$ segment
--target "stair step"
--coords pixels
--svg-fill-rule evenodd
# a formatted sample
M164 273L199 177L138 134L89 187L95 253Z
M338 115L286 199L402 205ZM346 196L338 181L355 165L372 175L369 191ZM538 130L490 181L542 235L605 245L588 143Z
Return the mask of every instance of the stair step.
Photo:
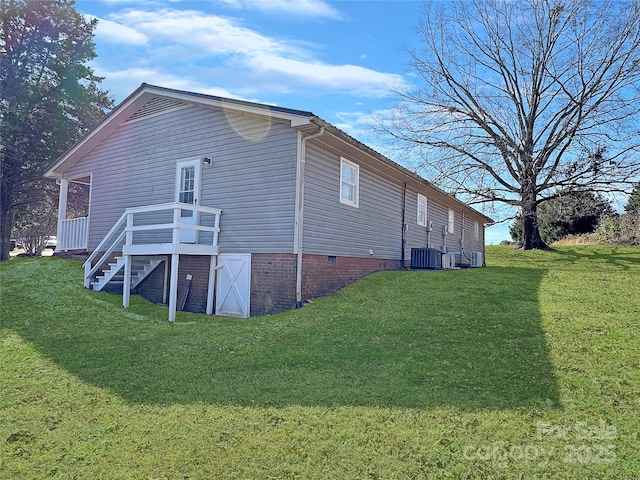
M115 257L117 263L108 263L108 267L103 270L101 275L96 275L95 280L90 283L92 288L101 290L113 285L120 286L124 285L124 266L123 257ZM131 283L132 287L136 286L148 276L162 261L166 261L166 257L156 258L134 258L131 259Z

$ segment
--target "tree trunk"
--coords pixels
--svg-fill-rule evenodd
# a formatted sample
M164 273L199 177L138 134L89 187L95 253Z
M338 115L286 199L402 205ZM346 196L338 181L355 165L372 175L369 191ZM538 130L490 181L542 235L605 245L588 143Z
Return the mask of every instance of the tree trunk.
M534 196L529 197L528 199L523 200L522 207L523 228L521 250L541 249L549 249L548 245L542 240L539 230L537 212L537 203Z
M7 184L1 185L0 196L0 261L7 260L9 257L11 234L13 226L11 205L12 201L12 189Z

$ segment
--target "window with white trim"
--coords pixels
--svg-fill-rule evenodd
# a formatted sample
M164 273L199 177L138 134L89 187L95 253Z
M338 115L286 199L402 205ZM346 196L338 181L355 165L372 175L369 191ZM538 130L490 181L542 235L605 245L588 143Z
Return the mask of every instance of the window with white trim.
M427 226L427 198L420 194L418 194L417 201L417 225L422 226Z
M454 233L455 229L455 214L454 210L450 209L448 211L448 228L447 233L452 234Z
M480 237L480 230L479 223L480 222L476 221L474 223L474 239L475 241L479 241Z
M359 200L359 166L352 162L341 157L340 182L340 202L357 208Z

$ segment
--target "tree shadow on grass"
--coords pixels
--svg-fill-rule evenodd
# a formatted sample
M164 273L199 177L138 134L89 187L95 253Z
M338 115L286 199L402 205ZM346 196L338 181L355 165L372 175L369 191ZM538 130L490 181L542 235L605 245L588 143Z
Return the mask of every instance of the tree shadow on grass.
M107 389L131 403L160 404L227 404L245 406L280 406L291 405L324 406L347 405L418 408L447 405L470 409L504 409L561 404L538 307L538 289L546 270L490 267L483 269L440 272L412 271L387 272L371 275L303 309L258 319L236 320L183 314L175 324L166 323L166 311L135 297L131 309L121 310L119 296L72 289L77 297L72 304L61 295L39 311L32 311L28 322L12 321L10 327L65 369L85 381Z
M621 247L615 246L607 247L603 245L600 252L592 250L585 250L578 247L573 247L564 246L560 249L556 248L549 249L549 252L553 253L561 257L565 261L570 263L593 262L595 267L595 263L604 262L610 265L627 270L633 268L638 268L640 265L640 257L638 253L640 246L625 246Z

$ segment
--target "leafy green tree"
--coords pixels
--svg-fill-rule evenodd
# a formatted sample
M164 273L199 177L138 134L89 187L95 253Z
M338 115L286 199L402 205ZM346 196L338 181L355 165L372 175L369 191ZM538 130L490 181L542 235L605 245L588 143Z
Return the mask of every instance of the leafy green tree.
M610 203L603 197L591 191L582 190L562 192L559 196L540 205L538 211L538 223L541 236L545 243L551 243L571 234L593 233L598 227L602 219L614 213ZM520 244L523 240L523 222L519 217L510 228L510 233L514 241Z
M97 21L88 21L76 11L74 2L63 0L0 0L0 204L0 261L8 258L9 242L17 217L23 218L40 191L46 196L48 187L41 177L46 167L100 120L113 103L106 92L99 89L101 80L87 64L96 57L92 35Z
M630 195L628 202L625 206L625 211L628 213L635 213L640 212L640 181L635 186Z

